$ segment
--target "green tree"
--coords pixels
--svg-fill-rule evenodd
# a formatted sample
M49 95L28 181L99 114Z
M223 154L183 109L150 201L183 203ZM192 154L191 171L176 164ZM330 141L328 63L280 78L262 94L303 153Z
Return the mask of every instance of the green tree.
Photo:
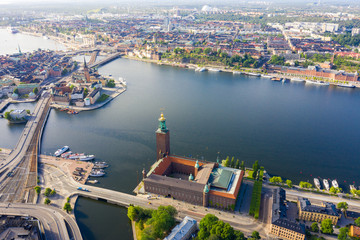
M88 89L86 88L84 88L84 96L85 98L88 94Z
M50 196L54 196L56 194L56 190L54 189L50 192Z
M71 84L70 86L71 92L75 86Z
M354 222L356 226L360 226L360 217L356 218L358 219L354 219L356 220Z
M240 169L243 171L245 171L245 167L244 162L243 160L240 165Z
M51 202L52 201L48 198L45 198L44 203L44 204L49 205Z
M246 240L244 233L243 233L240 231L234 231L234 240Z
M210 231L212 228L212 226L216 224L219 219L214 215L210 214L208 214L203 218L202 218L199 225L199 229L198 236L199 240L203 240L208 239L208 238L210 235Z
M65 68L64 68L61 73L62 76L66 75L68 72L69 71Z
M256 179L259 168L258 160L257 159L253 165L253 171L252 175L253 179Z
M350 240L351 238L349 236L349 228L345 227L339 229L338 239L341 240Z
M252 238L257 240L261 239L259 232L255 231L253 231L252 234Z
M300 181L299 186L302 188L312 188L312 184L308 182L306 182Z
M66 202L64 205L63 209L68 213L72 211L72 207L71 207L70 203Z
M293 186L292 182L289 178L288 180L287 178L286 183L289 188L292 188Z
M39 186L38 186L34 187L34 188L37 194L40 194L41 190L41 187Z
M235 164L235 168L238 169L239 169L240 165L239 159L238 158Z
M326 234L332 234L334 230L333 229L333 225L331 219L324 219L321 223L321 231Z
M38 93L38 88L36 87L33 89L33 93L36 94Z
M44 192L44 195L47 197L49 197L52 190L50 188L46 188Z
M228 155L227 158L225 160L223 164L225 167L229 167L230 165L230 160Z
M5 112L4 117L5 119L10 120L11 120L10 112Z
M314 232L319 232L319 227L317 222L313 222L311 226L311 231Z
M230 163L230 167L234 168L235 164L234 158L233 156Z
M18 88L15 88L13 92L13 93L18 94L19 94L19 92Z
M211 48L205 48L204 51L205 54L208 55L212 52Z
M282 178L279 176L274 176L272 177L268 180L272 183L273 183L277 184L282 183Z
M347 213L348 206L347 202L340 202L337 204L337 208L339 209L344 213L345 217L347 217L346 213Z

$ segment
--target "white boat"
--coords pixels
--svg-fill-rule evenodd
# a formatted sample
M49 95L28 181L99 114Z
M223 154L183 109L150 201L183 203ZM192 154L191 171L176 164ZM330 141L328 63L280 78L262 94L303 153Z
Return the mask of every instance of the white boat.
M100 177L105 175L105 172L102 170L92 170L89 175L91 177Z
M333 179L335 180L332 180L332 186L336 188L340 188L339 187L337 180Z
M354 85L347 83L342 83L344 84L340 84L336 85L339 87L350 88L355 88L355 85Z
M81 156L85 156L85 154L83 153L74 153L76 154L72 154L68 156L68 158L73 160L76 159L77 159Z
M202 72L206 71L206 68L204 67L201 68L199 67L195 69L195 71Z
M94 159L95 157L95 155L81 155L83 156L79 156L76 160L83 161L89 161Z
M354 185L350 185L350 190L357 190L355 186Z
M296 78L291 78L291 81L301 82L305 82L305 80L300 78L294 77Z
M99 183L98 182L98 180L89 180L86 182L93 184Z
M209 68L208 71L215 72L221 72L221 70L219 69L213 68Z
M306 84L307 83L318 85L329 86L329 83L327 82L316 80L317 81L310 80L306 80Z
M66 146L62 147L62 148L57 150L57 152L56 150L54 154L57 158L58 157L62 154L69 150L70 148L67 146Z
M314 182L316 187L319 189L321 189L321 187L320 182L318 178L314 178Z
M323 179L323 183L326 190L329 190L330 188L330 187L329 183L327 179Z
M105 168L109 166L106 162L96 162L95 161L94 166L93 168L96 169L100 169Z
M62 158L68 158L68 155L69 157L72 153L72 151L67 151L69 152L66 152L62 154L61 155Z
M262 74L261 77L266 78L272 79L273 77L274 76Z
M126 85L127 85L127 83L125 79L120 77L119 80L121 84Z
M254 76L259 77L261 76L261 74L249 72L246 72L245 74L250 76Z
M242 74L242 72L240 71L233 71L233 74Z

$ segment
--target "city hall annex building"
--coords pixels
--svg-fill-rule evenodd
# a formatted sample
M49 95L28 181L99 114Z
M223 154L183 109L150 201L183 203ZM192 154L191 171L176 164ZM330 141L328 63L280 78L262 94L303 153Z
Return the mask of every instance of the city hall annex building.
M209 206L227 209L234 209L236 201L244 174L242 170L224 167L218 162L213 162L201 161L194 159L170 155L170 139L169 130L167 129L164 117L162 113L159 122L159 126L156 132L157 158L157 162L152 167L148 173L143 172L145 192L171 197L179 200L206 207Z

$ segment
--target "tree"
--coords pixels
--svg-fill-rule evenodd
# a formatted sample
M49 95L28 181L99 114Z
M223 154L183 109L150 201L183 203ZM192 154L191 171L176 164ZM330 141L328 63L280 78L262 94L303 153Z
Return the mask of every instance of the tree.
M245 171L245 167L244 162L243 160L240 165L240 169L243 171Z
M208 214L203 218L202 218L199 225L199 229L198 236L199 240L203 240L208 239L208 238L210 235L210 230L211 230L213 225L216 224L219 219L214 215L210 214Z
M19 92L18 88L15 88L13 92L13 93L18 94L19 94Z
M88 94L88 89L86 88L84 88L84 96L85 98Z
M312 188L312 184L308 182L306 182L300 181L299 186L302 188Z
M40 194L41 190L41 187L39 186L38 186L34 187L34 188L37 194Z
M336 188L333 186L332 186L329 191L330 193L335 194L339 193L343 190L340 188Z
M256 179L258 170L259 170L259 166L258 161L257 159L253 165L253 174L252 175L253 179Z
M44 204L49 205L51 202L52 201L48 198L45 198L44 203Z
M70 203L66 202L64 205L63 209L68 213L72 211L72 207L71 207Z
M259 232L255 231L253 231L252 234L252 238L257 240L261 239Z
M356 220L354 222L356 226L360 226L360 217L356 218L358 219L354 219Z
M36 94L38 93L38 88L36 87L33 89L33 93Z
M65 68L64 68L61 73L62 76L66 75L68 72L69 71Z
M10 112L5 112L4 117L5 119L10 120L11 120Z
M333 229L333 225L331 219L324 219L321 223L321 231L326 234L332 234L334 230Z
M234 168L235 165L234 158L233 156L230 163L230 167Z
M289 188L292 188L293 186L292 182L289 178L288 180L287 178L286 183Z
M273 183L277 184L282 183L282 178L279 176L275 176L273 177L272 177L268 180L272 183Z
M212 52L211 48L205 48L204 51L205 54L208 55Z
M54 189L50 192L50 196L54 196L56 194L56 190Z
M230 160L228 155L227 158L225 160L223 164L225 167L229 167L230 165Z
M75 86L71 84L70 87L71 92Z
M345 217L347 217L346 214L346 212L348 208L348 206L347 202L340 202L337 204L337 208L344 212Z
M246 240L244 233L243 233L240 231L236 231L238 230L234 231L234 240Z
M349 236L349 228L345 227L339 229L338 239L341 240L350 240L351 238Z
M239 169L240 163L239 164L239 160L238 158L235 164L235 169Z
M319 232L319 227L317 222L313 222L311 226L311 231L315 232Z
M49 197L52 190L50 188L46 188L44 192L44 195L47 197Z

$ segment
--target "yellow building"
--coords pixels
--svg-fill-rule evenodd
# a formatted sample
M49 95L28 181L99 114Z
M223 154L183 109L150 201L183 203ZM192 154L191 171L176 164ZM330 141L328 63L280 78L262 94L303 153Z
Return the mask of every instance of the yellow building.
M296 240L304 240L305 238L305 227L297 223L284 218L280 218L271 223L271 234L275 235L281 239Z
M320 222L325 219L329 219L332 221L333 225L336 225L341 216L340 212L339 211L333 203L323 202L321 206L311 205L310 201L306 198L299 198L297 203L299 212L299 219L307 221Z

